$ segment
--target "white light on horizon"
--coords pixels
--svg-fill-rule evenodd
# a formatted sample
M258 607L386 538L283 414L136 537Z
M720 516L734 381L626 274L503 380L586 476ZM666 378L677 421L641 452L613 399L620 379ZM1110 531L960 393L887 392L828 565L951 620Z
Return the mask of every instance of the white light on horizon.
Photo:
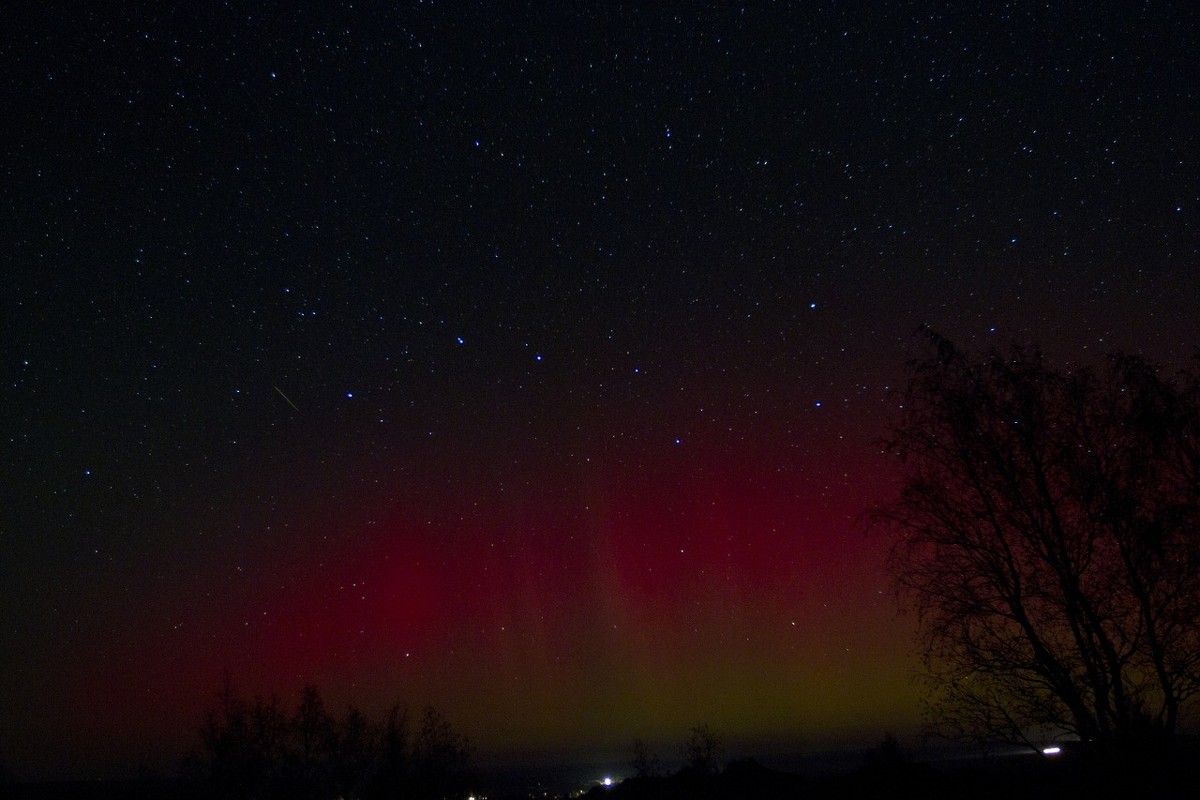
M1047 756L1061 754L1061 747L1057 746L1049 746L1042 749L1042 754Z

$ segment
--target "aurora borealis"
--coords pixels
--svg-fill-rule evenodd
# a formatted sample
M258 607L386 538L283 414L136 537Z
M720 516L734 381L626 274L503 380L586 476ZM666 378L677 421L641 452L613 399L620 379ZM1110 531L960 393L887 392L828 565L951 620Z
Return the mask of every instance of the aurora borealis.
M924 323L971 349L1036 340L1052 358L1075 363L1121 348L1170 365L1196 350L1200 255L1196 11L1181 4L1146 2L1127 15L1064 4L856 3L717 4L678 13L647 4L325 3L318 6L236 3L0 12L6 124L0 151L1 387L0 392L0 766L21 778L130 774L143 765L167 770L197 744L196 729L227 671L244 691L290 697L315 682L335 707L433 703L492 761L538 754L625 758L635 735L669 747L700 721L725 733L731 753L814 749L912 731L920 723L908 618L898 617L880 541L863 532L860 513L893 490L893 467L879 448Z

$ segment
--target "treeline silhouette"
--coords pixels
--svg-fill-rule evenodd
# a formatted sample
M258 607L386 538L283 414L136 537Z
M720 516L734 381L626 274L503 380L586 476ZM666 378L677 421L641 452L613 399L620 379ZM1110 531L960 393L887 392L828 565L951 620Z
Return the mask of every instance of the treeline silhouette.
M472 782L469 742L433 707L425 707L414 724L406 707L395 705L380 720L374 721L352 705L339 717L329 712L317 687L305 686L294 710L289 712L277 697L246 699L240 696L227 678L216 707L210 710L200 732L213 796L230 800L288 798L307 799L349 797L371 800L402 797L417 800L467 796Z

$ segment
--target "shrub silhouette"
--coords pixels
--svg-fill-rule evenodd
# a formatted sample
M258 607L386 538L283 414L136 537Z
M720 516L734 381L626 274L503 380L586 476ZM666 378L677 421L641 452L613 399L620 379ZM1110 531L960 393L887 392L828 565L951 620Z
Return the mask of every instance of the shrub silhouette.
M631 764L635 777L642 778L650 778L657 777L661 771L661 763L657 755L651 752L644 740L638 738L633 741L633 756Z
M720 735L707 724L699 724L691 729L689 737L686 743L686 758L684 770L699 775L716 775L720 770L720 764L723 754L723 748Z

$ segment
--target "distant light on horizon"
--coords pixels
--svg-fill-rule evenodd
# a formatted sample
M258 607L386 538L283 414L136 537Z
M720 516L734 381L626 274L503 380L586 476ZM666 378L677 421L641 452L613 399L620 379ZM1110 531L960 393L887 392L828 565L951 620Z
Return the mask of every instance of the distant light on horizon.
M1042 749L1042 754L1047 756L1061 754L1061 747L1057 746L1049 746Z

